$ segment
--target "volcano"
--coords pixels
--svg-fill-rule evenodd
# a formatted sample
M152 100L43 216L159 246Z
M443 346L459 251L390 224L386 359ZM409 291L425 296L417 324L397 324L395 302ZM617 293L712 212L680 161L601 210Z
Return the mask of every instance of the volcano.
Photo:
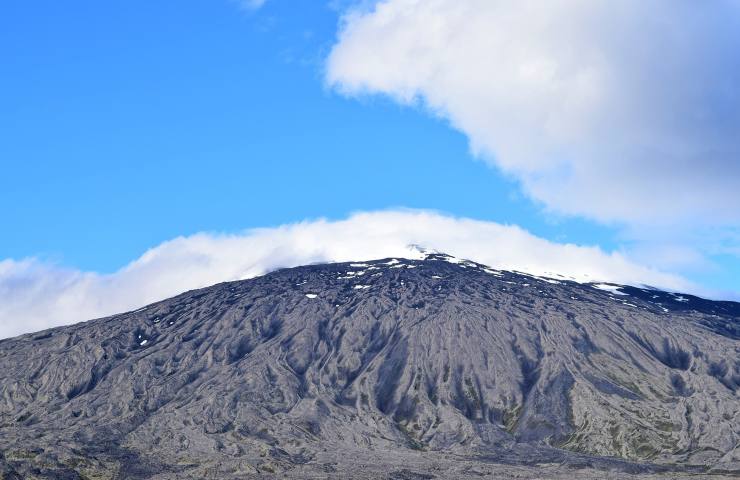
M715 301L644 287L581 282L494 269L437 252L416 260L392 258L360 263L321 264L279 270L260 277L191 291L135 311L0 341L0 478L303 478L505 478L631 478L634 473L657 478L701 474L720 477L740 475L740 303Z

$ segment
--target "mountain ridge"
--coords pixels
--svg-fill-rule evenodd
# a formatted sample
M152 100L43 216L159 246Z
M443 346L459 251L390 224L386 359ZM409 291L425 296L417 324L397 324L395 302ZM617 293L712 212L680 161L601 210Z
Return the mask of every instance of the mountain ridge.
M594 285L498 270L436 252L418 260L396 259L316 265L277 270L261 277L194 290L125 314L0 341L0 432L6 475L25 473L41 462L51 471L122 478L194 477L216 464L228 466L234 476L333 468L340 473L353 466L346 458L368 456L399 468L414 455L445 459L434 473L419 466L422 475L468 475L455 468L529 468L545 460L569 470L585 467L656 475L663 471L738 473L738 390L740 383L740 304L635 287Z

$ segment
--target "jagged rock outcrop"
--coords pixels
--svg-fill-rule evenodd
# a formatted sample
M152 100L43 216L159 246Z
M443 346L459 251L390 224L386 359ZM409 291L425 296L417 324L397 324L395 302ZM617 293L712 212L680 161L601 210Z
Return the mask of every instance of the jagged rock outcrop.
M256 279L226 283L186 293L133 312L0 341L0 478L227 478L280 472L285 476L388 475L392 478L462 478L486 471L502 476L519 474L538 464L564 465L555 469L540 465L540 476L578 477L578 467L617 472L711 472L736 475L740 470L740 305L634 287L583 284L492 269L436 253L423 260L389 259L365 263L316 265L277 271Z

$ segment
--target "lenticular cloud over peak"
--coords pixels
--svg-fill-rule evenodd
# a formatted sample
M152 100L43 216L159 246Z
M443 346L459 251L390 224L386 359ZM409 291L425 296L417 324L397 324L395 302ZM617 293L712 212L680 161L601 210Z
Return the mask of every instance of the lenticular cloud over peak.
M256 229L233 235L202 233L169 241L151 249L116 273L106 275L61 268L32 259L0 261L0 338L126 311L189 290L221 282L254 277L278 268L325 262L359 261L392 257L419 258L417 245L502 269L515 270L538 275L562 275L581 281L606 281L629 284L648 284L681 291L696 289L681 277L639 266L617 252L608 253L596 247L552 243L515 226L448 216L432 212L403 210L359 213L340 221L316 220L269 228Z
M327 82L345 94L381 93L407 104L419 101L468 136L473 151L520 182L527 194L553 212L587 216L601 221L643 224L740 225L740 134L740 8L737 2L555 0L551 1L457 0L385 0L345 16L344 27L328 59Z

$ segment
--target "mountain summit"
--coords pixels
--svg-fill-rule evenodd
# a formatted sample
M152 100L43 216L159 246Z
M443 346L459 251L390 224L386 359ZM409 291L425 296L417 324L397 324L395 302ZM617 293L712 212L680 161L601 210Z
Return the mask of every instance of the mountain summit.
M0 478L250 478L261 475L302 478L476 478L480 476L560 478L618 478L633 473L659 476L689 473L740 474L740 305L644 288L606 284L588 284L497 270L439 253L425 252L420 259L387 259L369 262L314 265L276 271L258 278L221 284L180 295L132 312L0 341Z

